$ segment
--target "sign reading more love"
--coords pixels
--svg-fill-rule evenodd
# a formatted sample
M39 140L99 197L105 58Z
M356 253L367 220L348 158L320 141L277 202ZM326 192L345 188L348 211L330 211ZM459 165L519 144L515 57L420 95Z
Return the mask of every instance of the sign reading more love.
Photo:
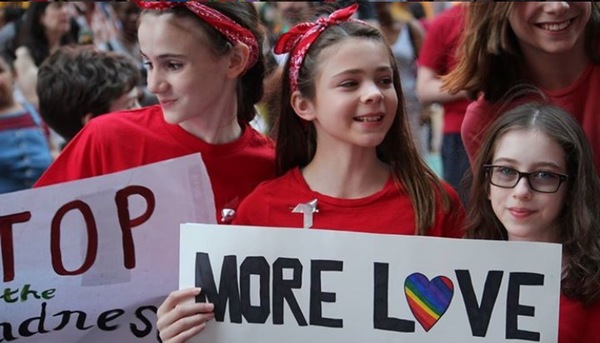
M474 342L557 342L558 308L560 285L561 246L556 244L509 242L355 233L329 230L306 229L234 227L188 224L181 227L180 288L199 287L203 290L195 299L199 302L215 303L215 317L201 334L191 342L314 342L342 343L351 341L384 342L403 340L420 343L447 341Z

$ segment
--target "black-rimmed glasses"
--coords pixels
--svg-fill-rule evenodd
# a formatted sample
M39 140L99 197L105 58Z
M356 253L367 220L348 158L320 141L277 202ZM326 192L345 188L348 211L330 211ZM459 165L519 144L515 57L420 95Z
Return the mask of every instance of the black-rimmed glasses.
M484 165L484 170L488 175L490 183L495 186L503 188L514 188L524 176L527 180L530 188L535 191L542 193L553 193L557 192L561 184L567 180L568 176L563 174L545 171L521 172L511 167L495 165Z

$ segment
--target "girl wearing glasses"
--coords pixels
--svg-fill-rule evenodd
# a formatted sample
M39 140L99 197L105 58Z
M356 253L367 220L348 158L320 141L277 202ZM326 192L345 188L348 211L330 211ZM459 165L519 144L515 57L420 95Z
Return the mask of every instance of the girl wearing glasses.
M563 266L559 319L559 343L575 342L586 343L599 343L598 328L600 321L600 222L597 217L600 212L600 180L596 174L592 149L581 127L572 116L555 106L535 103L528 103L519 106L501 116L490 128L473 166L473 179L469 210L470 222L467 227L467 238L551 242L563 244Z

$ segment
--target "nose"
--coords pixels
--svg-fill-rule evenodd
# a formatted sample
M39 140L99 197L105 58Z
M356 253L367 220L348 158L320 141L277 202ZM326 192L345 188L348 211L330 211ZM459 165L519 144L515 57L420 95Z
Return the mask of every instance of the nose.
M156 95L164 92L167 88L167 84L164 79L160 73L155 71L155 69L148 69L147 74L147 90Z
M529 184L527 177L522 177L514 188L513 191L513 197L515 197L519 199L529 199L531 196L533 191L532 190Z
M382 101L384 97L384 96L379 87L373 83L368 83L370 84L365 85L365 90L362 95L361 100L366 103L378 103Z
M566 2L546 2L544 5L544 10L549 13L555 14L556 15L560 15L564 13L570 8L570 4L569 3L565 1Z

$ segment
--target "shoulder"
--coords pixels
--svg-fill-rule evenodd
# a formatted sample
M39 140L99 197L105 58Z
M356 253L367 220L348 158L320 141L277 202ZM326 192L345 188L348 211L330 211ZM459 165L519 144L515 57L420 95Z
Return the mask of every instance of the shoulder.
M69 152L73 150L83 154L88 154L96 152L100 150L110 151L112 146L118 150L126 140L131 144L146 136L164 132L164 121L160 107L148 107L134 110L115 112L101 115L92 119L74 138L63 152Z
M294 169L289 171L283 175L278 177L274 179L261 182L249 196L254 196L255 198L278 197L283 197L291 191L296 188L298 183L296 174L298 169Z
M485 100L483 96L480 96L478 99L470 103L467 108L466 113L471 114L479 114L484 113L491 109L493 105L489 102Z
M96 129L106 129L109 131L114 133L123 130L130 130L133 128L147 129L157 125L161 125L165 124L162 110L159 105L155 105L138 109L121 111L104 114L94 118L84 127L84 129L88 127Z
M441 13L435 18L431 22L429 28L444 28L448 26L453 25L464 20L466 12L466 6L458 4L459 5L454 5Z
M269 137L262 133L258 131L248 124L244 124L244 135L247 135L249 139L249 144L253 146L263 147L266 149L273 149L274 151L275 146L274 141Z
M240 204L240 208L250 207L266 199L271 199L284 198L297 188L296 170L291 170L284 174L274 179L261 182Z
M294 194L298 187L294 169L285 174L277 178L260 183L252 192L243 199L238 208L233 224L244 225L268 225L268 213L270 208L288 198L290 194Z
M275 162L275 145L272 139L251 127L249 124L243 124L243 131L241 138L236 141L235 143L231 144L229 149L220 150L220 153L214 156L219 159L219 155L226 154L230 154L252 160L256 159L267 162L275 170L274 164Z
M570 342L598 342L597 337L597 324L600 320L600 300L588 306L584 306L582 302L566 296L561 292L560 300L559 321L559 341Z

